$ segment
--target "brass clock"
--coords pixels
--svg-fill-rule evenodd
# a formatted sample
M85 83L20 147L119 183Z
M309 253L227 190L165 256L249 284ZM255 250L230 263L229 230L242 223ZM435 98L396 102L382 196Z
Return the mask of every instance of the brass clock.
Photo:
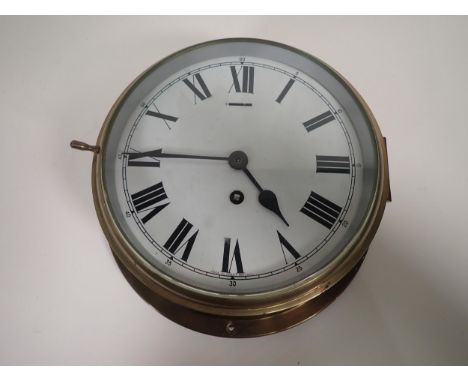
M327 64L304 52L279 43L255 39L238 38L212 41L186 48L160 61L141 74L119 97L104 123L95 147L74 140L71 147L93 151L92 186L96 211L113 253L127 279L136 290L165 316L191 329L219 336L246 337L270 334L298 324L327 306L348 284L361 264L382 217L389 195L389 180L385 142L369 109L353 87Z

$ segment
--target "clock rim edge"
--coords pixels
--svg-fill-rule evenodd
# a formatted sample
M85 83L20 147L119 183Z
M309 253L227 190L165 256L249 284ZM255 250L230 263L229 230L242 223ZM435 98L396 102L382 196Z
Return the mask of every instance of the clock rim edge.
M126 268L145 286L172 304L216 316L252 316L278 313L303 305L324 293L345 278L363 258L376 232L382 218L386 203L389 198L389 184L388 161L385 143L376 120L367 104L353 86L338 72L320 59L296 48L276 42L261 39L243 38L230 38L209 41L191 46L173 53L152 65L142 73L128 86L114 103L105 120L98 137L96 145L101 148L100 152L94 154L92 169L92 185L94 205L100 224L113 252ZM327 266L327 270L315 278L291 288L282 288L279 293L269 292L247 295L223 295L215 293L202 293L196 288L189 287L160 273L151 271L152 267L136 252L119 229L111 214L103 179L103 159L106 139L121 104L135 87L152 71L158 66L176 56L205 45L224 42L255 42L271 44L293 51L319 63L341 82L355 98L369 122L375 141L378 162L377 183L373 201L370 207L366 218L359 231L338 257Z

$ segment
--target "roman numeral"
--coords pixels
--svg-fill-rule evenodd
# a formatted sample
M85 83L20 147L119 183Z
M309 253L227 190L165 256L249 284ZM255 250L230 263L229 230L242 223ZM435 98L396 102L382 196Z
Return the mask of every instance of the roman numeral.
M166 121L176 122L178 119L179 118L175 117L157 112L154 112L149 110L146 112L146 116L147 115L165 120Z
M301 256L293 246L283 237L279 231L277 231L278 236L281 246L282 251L284 256L285 261L287 264L286 255L284 249L286 249L288 253L294 257L294 259L298 259Z
M281 103L283 99L289 91L294 83L295 81L292 79L290 79L283 90L282 91L276 100L277 103Z
M239 81L239 76L235 66L230 67L233 80L233 84L236 92L249 93L253 93L254 85L254 67L242 66L240 72L242 71L242 89Z
M136 153L130 153L128 154L128 158L127 165L133 167L160 167L160 163L159 159L153 158L148 154L146 153L134 152ZM151 161L145 161L139 159L144 158L146 158L144 157L148 157L152 159Z
M338 217L341 212L342 208L330 201L312 191L307 201L304 206L300 211L317 222L330 229L336 221Z
M306 128L307 132L309 132L313 130L334 120L334 116L333 115L330 111L327 111L303 123L304 127Z
M348 156L331 156L317 155L316 158L317 169L317 173L335 173L350 174L350 160Z
M198 230L194 233L186 240L185 239L193 227L194 226L184 218L179 224L164 245L164 248L174 255L178 252L183 248L185 249L181 258L183 261L187 261L199 231Z
M222 266L222 272L231 273L232 266L234 260L236 265L237 273L244 273L243 268L240 252L238 240L236 242L231 260L230 261L231 243L231 238L225 238L224 245L223 259Z
M129 159L127 163L128 166L137 167L160 167L160 164L159 160L155 161L142 161Z
M201 90L198 89L195 84L191 82L187 79L182 80L194 93L199 99L203 101L207 98L211 97L211 94L206 85L204 81L199 73L198 73L194 75L194 76L201 88Z
M143 223L147 222L156 215L170 203L160 204L160 203L168 198L165 192L162 182L156 184L136 193L132 194L131 198L137 212L152 210L141 219ZM147 207L152 207L150 209Z

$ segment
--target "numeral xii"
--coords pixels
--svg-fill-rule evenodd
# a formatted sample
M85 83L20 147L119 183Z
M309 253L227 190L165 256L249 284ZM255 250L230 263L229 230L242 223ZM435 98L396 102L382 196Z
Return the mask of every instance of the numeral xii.
M253 93L254 87L254 67L242 66L240 71L238 73L235 66L230 67L233 80L233 84L236 92L249 93ZM239 75L242 71L242 88L239 80Z

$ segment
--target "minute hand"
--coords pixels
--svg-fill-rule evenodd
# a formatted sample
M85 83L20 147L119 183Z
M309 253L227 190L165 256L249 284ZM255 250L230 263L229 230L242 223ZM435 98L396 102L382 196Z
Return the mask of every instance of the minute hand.
M162 152L162 149L156 149L158 150L153 150L145 152L133 153L125 152L121 153L126 156L127 154L129 159L137 159L145 157L170 158L194 159L217 160L228 160L228 157L209 156L193 155L187 154L165 153Z

